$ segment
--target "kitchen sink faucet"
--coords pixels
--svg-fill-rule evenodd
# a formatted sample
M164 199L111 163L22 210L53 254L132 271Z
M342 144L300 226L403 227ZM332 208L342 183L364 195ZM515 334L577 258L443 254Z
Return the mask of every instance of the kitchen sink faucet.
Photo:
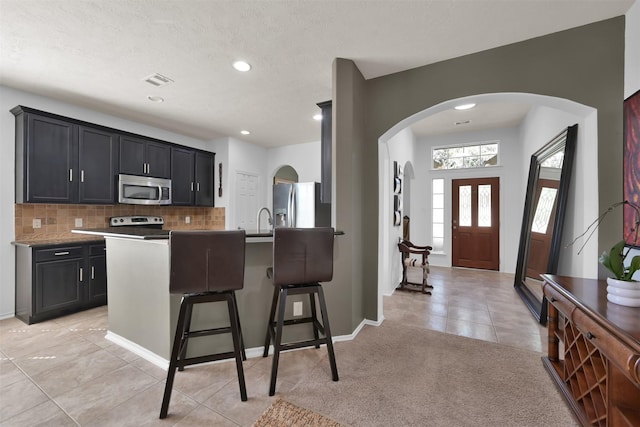
M256 219L257 227L257 232L259 235L260 231L260 219L262 212L266 210L266 211L268 215L268 223L271 227L270 230L271 231L273 224L272 216L270 210L266 207L262 207L259 211L257 215L257 221Z

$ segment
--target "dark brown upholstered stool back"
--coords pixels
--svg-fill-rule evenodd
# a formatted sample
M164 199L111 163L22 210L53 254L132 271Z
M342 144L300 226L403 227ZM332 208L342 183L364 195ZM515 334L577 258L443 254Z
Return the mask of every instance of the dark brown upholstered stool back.
M244 280L245 252L245 230L234 230L232 231L171 231L170 236L170 261L171 265L170 282L170 293L190 293L213 292L219 290L238 290L243 288Z
M275 228L274 233L273 260L273 283L276 285L301 284L315 282L324 282L331 281L333 276L333 260L334 232L333 228L325 227L321 228Z

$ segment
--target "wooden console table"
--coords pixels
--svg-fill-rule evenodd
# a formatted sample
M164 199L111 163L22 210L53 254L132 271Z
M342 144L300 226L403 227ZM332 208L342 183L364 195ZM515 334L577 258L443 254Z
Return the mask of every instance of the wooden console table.
M543 291L548 303L548 357L543 357L543 364L561 391L580 422L586 426L640 426L640 308L628 307L607 302L605 281L550 275L542 275L544 282ZM560 342L561 340L564 354L560 355Z

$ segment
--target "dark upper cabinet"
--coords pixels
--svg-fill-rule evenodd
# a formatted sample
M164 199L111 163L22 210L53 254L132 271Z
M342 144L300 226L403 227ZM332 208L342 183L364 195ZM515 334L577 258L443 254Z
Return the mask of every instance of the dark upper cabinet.
M174 147L172 150L172 204L177 205L214 206L214 154L195 150Z
M212 153L200 152L196 152L195 159L195 206L214 206L214 198L215 194L214 181L214 175L215 155Z
M316 104L321 108L322 115L321 134L321 203L331 203L332 191L331 192L332 182L332 100Z
M128 136L120 136L120 173L136 175L141 175L165 178L171 178L171 146L165 143Z
M16 116L16 169L18 173L16 181L16 202L25 202L72 203L77 196L77 136L73 124L57 119L26 112L19 112Z
M174 205L203 206L214 206L214 168L215 154L124 132L114 129L21 106L17 106L10 111L15 115L15 133L16 203L54 203L115 204L118 198L117 179L118 173L156 177L172 179L172 197Z
M17 107L11 111L16 117L16 203L113 203L115 195L115 179L117 155L117 138L114 133L78 124L60 117L21 107Z
M115 173L118 169L117 164L118 136L114 133L85 126L78 126L79 192L78 202L90 204L108 204L114 202L116 194L116 186Z
M178 148L172 148L172 170L171 175L172 183L172 205L193 205L195 200L194 187L194 162L195 154L194 150Z

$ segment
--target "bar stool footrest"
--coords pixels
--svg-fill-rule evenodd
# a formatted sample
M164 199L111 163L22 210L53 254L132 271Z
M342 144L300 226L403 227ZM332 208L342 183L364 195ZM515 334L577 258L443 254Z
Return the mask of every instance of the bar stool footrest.
M214 361L222 360L231 359L235 357L235 353L232 351L228 352L210 355L194 357L183 359L178 362L178 367L182 367Z
M327 339L319 339L317 340L310 340L298 342L282 344L280 346L280 351L286 351L305 347L318 346L322 344L327 344Z

